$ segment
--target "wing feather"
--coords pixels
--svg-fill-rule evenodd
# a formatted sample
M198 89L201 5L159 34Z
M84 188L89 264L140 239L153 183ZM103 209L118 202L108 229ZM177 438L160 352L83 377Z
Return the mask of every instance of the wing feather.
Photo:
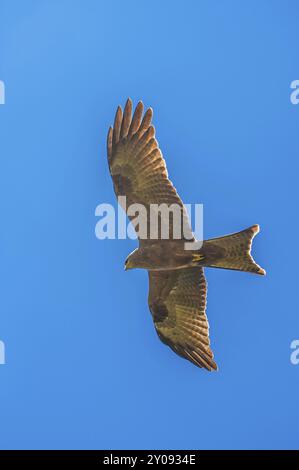
M143 103L140 101L139 101L135 109L131 124L129 131L129 135L130 137L134 135L136 133L140 126L142 120L143 110Z
M131 122L132 116L132 102L130 98L129 98L126 103L124 110L123 118L122 120L120 132L120 137L121 139L125 138L128 134Z
M203 270L202 268L188 268L188 269L168 271L149 271L149 305L153 318L156 330L161 340L170 347L178 354L187 359L199 367L209 370L217 370L217 366L213 359L213 354L210 348L209 331L209 326L206 314L206 303L207 285Z
M149 107L143 115L144 108L141 100L137 105L132 117L132 101L128 98L123 113L120 105L117 109L113 128L109 129L107 140L107 149L109 166L114 185L114 189L117 196L126 196L128 206L135 203L142 204L147 209L148 219L150 212L150 204L159 205L163 203L169 206L175 204L179 207L181 218L180 232L174 236L173 220L169 219L169 239L178 238L180 242L188 240L194 240L187 213L181 199L169 178L165 162L155 136L155 130L151 123L153 112ZM161 233L166 233L162 229L162 225L166 223L158 209L154 209L157 213L159 226L158 239L162 238ZM149 220L148 221L147 239L150 233Z
M112 144L113 145L112 149L118 144L120 136L120 134L122 119L123 116L122 109L120 106L118 106L114 121L113 133L113 137Z

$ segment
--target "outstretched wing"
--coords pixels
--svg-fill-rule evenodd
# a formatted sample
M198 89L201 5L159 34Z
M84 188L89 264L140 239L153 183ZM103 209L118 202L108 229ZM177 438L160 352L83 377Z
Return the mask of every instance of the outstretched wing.
M161 239L162 226L165 222L159 211L152 205L166 204L168 208L174 203L177 207L181 222L179 235L177 230L174 236L174 226L172 217L169 222L169 238L194 240L187 214L182 202L168 176L165 162L155 137L155 131L151 123L153 111L150 107L143 116L143 104L139 101L132 118L132 101L128 98L123 114L121 107L118 107L114 122L114 127L109 129L107 143L108 159L110 171L113 181L116 196L126 196L126 209L133 204L141 204L146 210L146 216L139 214L138 226L141 221L146 228L146 232L141 238L150 239L150 230L149 219L150 209L157 214L159 228L157 239ZM134 223L135 218L132 214L128 214L130 219Z
M178 354L200 367L209 370L217 370L217 366L213 359L213 354L210 348L209 331L209 327L206 312L206 303L207 285L203 270L202 268L188 268L188 269L168 271L149 271L149 305L153 318L156 330L161 340L169 346Z

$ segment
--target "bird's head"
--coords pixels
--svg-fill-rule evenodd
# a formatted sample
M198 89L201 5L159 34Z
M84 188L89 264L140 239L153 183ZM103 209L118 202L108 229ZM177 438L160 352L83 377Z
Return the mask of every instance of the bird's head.
M134 250L126 259L124 269L127 270L137 268L143 268L147 269L148 267L148 257L147 257L144 249L138 249Z
M130 254L127 258L125 262L124 269L127 270L132 269L138 267L138 262L137 262L139 257L137 251L138 251L137 249L130 253Z
M125 261L124 270L134 269L133 268L135 267L133 261L130 259L130 255Z

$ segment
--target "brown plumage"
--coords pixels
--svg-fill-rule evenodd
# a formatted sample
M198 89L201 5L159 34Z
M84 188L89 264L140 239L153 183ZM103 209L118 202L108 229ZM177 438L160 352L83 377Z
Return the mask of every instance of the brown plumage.
M168 345L178 354L188 359L196 365L210 370L218 368L213 359L213 354L210 348L209 331L209 326L206 314L206 303L207 285L203 270L204 269L200 267L167 271L149 271L149 281L150 285L149 300L149 306L152 313L156 330L161 340Z
M161 340L168 345L178 354L200 367L210 370L216 370L217 366L213 359L213 354L210 348L209 327L206 315L206 297L207 287L203 267L212 267L245 271L261 274L266 272L256 264L250 254L252 239L260 228L255 225L238 233L205 241L200 249L185 250L185 241L195 241L184 206L168 176L166 165L155 137L155 130L151 123L153 113L151 107L143 114L143 102L138 103L132 117L132 102L128 98L124 111L118 106L113 127L109 128L107 144L109 168L113 181L114 189L117 196L126 196L126 209L133 204L142 204L146 210L146 214L139 214L138 224L133 213L128 214L139 236L139 247L126 260L126 269L139 268L147 269L149 274L149 305L157 332ZM163 234L168 227L168 221L154 205L164 204L169 208L173 203L177 206L182 222L179 233L171 217L169 221L169 239L164 239ZM151 209L157 218L158 223L155 240L152 236L149 215ZM139 231L140 223L146 227L145 234Z

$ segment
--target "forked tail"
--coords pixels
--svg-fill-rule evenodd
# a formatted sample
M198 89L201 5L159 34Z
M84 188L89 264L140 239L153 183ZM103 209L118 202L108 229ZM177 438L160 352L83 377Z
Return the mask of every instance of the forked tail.
M255 273L262 275L266 274L265 270L255 263L251 255L251 250L252 240L259 231L259 225L254 225L244 230L230 235L229 235L204 241L203 246L203 250L205 257L205 265L218 268L237 270Z

